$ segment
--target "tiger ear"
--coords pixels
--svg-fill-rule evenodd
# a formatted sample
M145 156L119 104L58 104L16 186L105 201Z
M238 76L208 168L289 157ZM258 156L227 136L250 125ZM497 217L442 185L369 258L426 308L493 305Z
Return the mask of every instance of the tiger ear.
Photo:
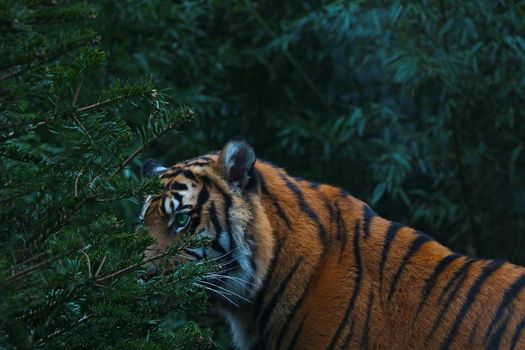
M167 168L163 166L158 162L157 161L152 159L148 159L143 163L141 171L143 177L149 177L163 173Z
M253 148L247 143L243 141L229 141L223 148L220 153L218 160L218 165L219 171L223 177L225 179L234 187L244 189L249 180L249 172L253 168L256 158Z

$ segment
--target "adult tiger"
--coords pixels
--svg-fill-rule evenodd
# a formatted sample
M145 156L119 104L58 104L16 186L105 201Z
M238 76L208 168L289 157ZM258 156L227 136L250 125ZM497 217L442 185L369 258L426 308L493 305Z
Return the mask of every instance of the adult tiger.
M187 260L214 259L225 268L203 285L219 293L215 307L228 319L236 346L242 349L334 349L338 348L415 349L486 348L525 349L525 269L500 260L484 260L456 254L429 237L409 227L380 218L364 203L336 187L317 184L291 177L284 170L262 161L256 161L253 149L244 142L234 141L226 144L222 151L179 163L168 169L152 161L145 165L146 172L159 174L164 187L163 194L148 197L142 212L148 231L158 242L145 253L149 255L162 251L184 231L211 239L210 246L185 250Z

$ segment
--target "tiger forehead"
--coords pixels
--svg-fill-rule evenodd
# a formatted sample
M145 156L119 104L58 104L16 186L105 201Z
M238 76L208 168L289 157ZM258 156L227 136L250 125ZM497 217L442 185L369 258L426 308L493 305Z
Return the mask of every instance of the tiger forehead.
M202 168L215 168L217 158L217 154L211 154L183 161L182 161L174 165L164 172L161 176L162 179L167 178L176 177L182 175L192 180L195 180L195 173L199 173Z

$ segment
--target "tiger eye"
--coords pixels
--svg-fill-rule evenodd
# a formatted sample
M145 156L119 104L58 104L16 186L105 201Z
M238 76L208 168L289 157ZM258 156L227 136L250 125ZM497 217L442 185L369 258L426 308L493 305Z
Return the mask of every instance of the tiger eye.
M180 227L178 228L184 227L188 224L190 217L189 213L185 212L180 212L182 213L177 213L175 216L175 220L174 222L177 227Z

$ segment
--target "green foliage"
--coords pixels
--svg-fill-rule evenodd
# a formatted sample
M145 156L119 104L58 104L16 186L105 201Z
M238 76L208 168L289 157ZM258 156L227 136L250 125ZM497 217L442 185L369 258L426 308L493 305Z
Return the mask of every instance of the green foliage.
M210 333L184 321L182 310L200 309L201 297L185 281L177 291L169 279L138 285L132 273L109 279L99 288L89 276L87 254L93 275L102 263L101 277L138 263L144 246L148 244L143 233L132 233L139 209L136 198L156 186L136 176L137 156L141 151L171 164L221 147L228 138L242 136L252 143L258 155L287 168L292 174L341 186L371 204L379 214L426 231L459 252L525 263L525 164L524 145L525 5L517 1L322 1L265 2L222 0L65 2L11 0L0 3L0 170L2 174L0 197L0 281L46 262L0 290L0 343L32 346L45 344L81 347L201 348L209 345ZM177 131L194 112L200 115L181 135L159 138L170 131ZM178 295L175 315L163 318L170 295ZM169 107L166 91L180 103L193 109ZM198 276L205 267L194 267Z
M523 105L525 45L524 3L516 1L381 1L323 2L301 1L271 2L189 0L171 4L155 1L99 2L103 10L99 19L107 51L119 64L105 64L109 75L152 74L158 82L170 85L175 96L195 107L201 117L177 144L159 142L150 151L172 163L219 147L230 137L243 136L252 143L258 155L287 168L295 175L339 185L372 204L381 215L399 221L403 221L431 234L458 251L484 257L501 258L524 264L525 212L525 156L523 152L525 129Z
M99 37L92 30L95 9L85 3L59 5L52 2L3 2L1 11L0 70L0 187L0 348L36 348L171 349L175 348L202 349L212 347L211 333L194 322L186 323L187 317L206 311L206 295L194 284L214 266L190 264L181 266L180 271L144 282L137 277L143 269L143 252L151 242L143 228L132 229L137 217L125 217L127 224L116 218L117 209L124 207L138 216L140 200L146 194L158 190L158 181L139 179L133 166L136 157L144 148L167 134L172 135L194 117L194 111L188 107L170 108L167 95L156 90L151 79L101 81L106 54L98 47ZM165 266L183 248L201 243L188 236L162 254L148 259ZM168 315L179 320L180 326L170 329L161 325ZM129 125L124 110L133 112L135 125ZM87 20L73 26L80 19Z

